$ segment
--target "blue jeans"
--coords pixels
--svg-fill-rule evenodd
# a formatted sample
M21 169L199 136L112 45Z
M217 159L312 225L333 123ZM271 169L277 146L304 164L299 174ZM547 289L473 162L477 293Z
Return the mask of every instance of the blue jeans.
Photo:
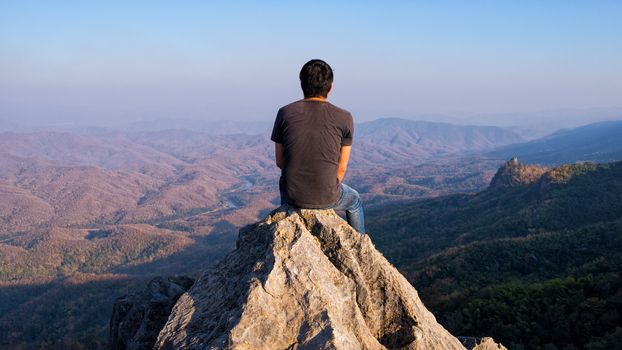
M360 233L365 234L364 211L361 199L359 193L352 188L342 183L341 182L340 195L338 200L335 204L322 208L317 209L324 209L345 210L348 224ZM284 204L283 198L280 204Z

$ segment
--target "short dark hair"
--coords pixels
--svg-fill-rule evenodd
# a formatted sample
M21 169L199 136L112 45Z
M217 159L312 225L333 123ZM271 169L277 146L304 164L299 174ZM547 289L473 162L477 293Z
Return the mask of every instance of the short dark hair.
M303 92L305 98L314 97L327 97L329 91L333 80L333 72L331 67L325 62L319 59L313 59L305 63L300 72L299 76Z

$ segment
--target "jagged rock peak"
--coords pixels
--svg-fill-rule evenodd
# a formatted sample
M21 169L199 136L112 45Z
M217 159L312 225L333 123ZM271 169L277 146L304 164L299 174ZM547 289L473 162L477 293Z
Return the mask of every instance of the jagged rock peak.
M396 269L376 250L368 236L357 233L332 210L302 210L283 206L272 213L264 220L240 230L236 249L203 275L190 290L179 298L166 324L159 333L154 349L407 349L465 349L458 340L442 327L420 301L416 291Z
M490 183L490 188L507 187L511 187L521 185L525 185L533 183L537 181L549 170L548 168L535 165L528 165L519 163L518 159L515 157L505 162L507 163L500 167Z

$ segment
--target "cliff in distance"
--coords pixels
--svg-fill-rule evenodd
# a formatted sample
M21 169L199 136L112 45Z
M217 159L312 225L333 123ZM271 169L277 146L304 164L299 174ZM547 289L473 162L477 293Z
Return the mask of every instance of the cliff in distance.
M357 233L332 210L300 210L284 206L271 213L265 220L241 229L235 250L203 275L176 303L166 323L159 333L154 349L465 349L462 343L442 327L420 301L416 291L397 270L376 250L368 236ZM484 338L474 349L505 349L488 338Z
M546 173L549 169L541 166L520 164L517 158L514 157L506 162L503 166L500 167L491 181L489 188L507 187L511 187L531 184L541 179L542 175Z

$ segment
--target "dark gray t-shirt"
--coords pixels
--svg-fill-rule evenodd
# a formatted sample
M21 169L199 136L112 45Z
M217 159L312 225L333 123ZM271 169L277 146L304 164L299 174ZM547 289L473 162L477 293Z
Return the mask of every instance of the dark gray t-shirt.
M340 184L337 177L341 145L351 145L354 131L352 115L347 111L335 106L328 101L310 100L300 100L279 108L272 133L271 140L284 146L284 163L279 184L281 194L285 202L296 207L307 208L320 208L334 204L339 198Z

